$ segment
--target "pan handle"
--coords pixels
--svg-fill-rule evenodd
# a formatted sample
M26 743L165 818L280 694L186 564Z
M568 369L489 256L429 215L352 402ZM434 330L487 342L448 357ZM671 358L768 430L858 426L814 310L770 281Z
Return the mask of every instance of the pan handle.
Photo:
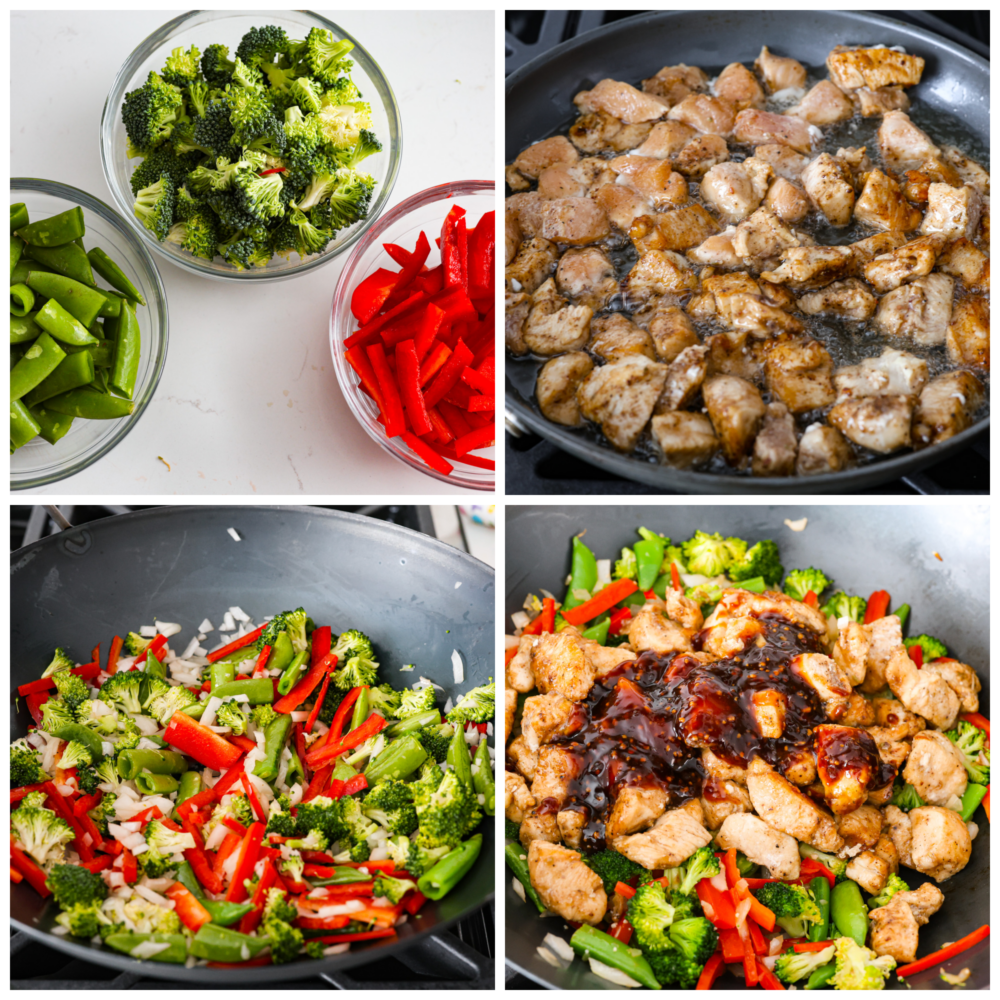
M49 514L53 521L60 531L65 530L73 526L62 513L58 506L45 504L44 507Z

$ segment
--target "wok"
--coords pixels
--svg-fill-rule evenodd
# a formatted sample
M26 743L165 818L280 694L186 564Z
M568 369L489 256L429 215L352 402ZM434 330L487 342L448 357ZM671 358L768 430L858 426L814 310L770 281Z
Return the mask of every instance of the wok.
M733 61L752 63L763 44L810 67L821 66L834 43L902 45L927 60L922 82L909 95L933 108L959 114L970 135L989 148L989 63L961 46L921 28L868 12L815 10L789 11L701 11L644 13L586 33L537 57L506 78L506 163L510 163L524 147L561 129L571 116L573 95L606 77L633 82L665 65L679 62L718 69ZM760 478L678 470L614 452L610 446L598 444L589 431L577 431L548 422L538 411L533 398L534 366L527 362L507 362L506 406L515 421L596 467L663 489L696 493L822 493L860 490L911 473L964 449L990 425L988 415L948 441L923 450L876 461L841 472L816 476Z
M785 569L817 565L849 593L867 594L879 588L890 591L893 607L906 602L912 606L911 635L922 632L943 638L953 656L975 667L982 682L981 712L989 718L989 515L986 506L658 506L508 507L506 538L505 624L527 594L545 588L561 596L570 565L571 538L586 528L585 541L599 557L611 557L636 540L635 529L642 525L675 538L686 539L697 529L756 540L771 538L778 543ZM975 816L980 829L968 867L941 886L946 902L920 934L920 956L964 936L989 921L989 825L982 810ZM538 918L536 909L515 896L508 877L506 891L506 962L542 986L563 989L614 989L577 960L566 970L554 970L535 951L548 931L569 938L568 928L560 921ZM989 988L989 938L946 966L951 973L967 966L973 971L966 989ZM905 980L912 987L927 989L950 988L938 978L939 966ZM784 519L809 518L805 531L795 533L784 526ZM913 889L928 879L907 868L902 875ZM741 982L728 975L716 987L736 988ZM891 976L886 988L898 988L898 981Z
M383 678L398 686L423 674L445 689L444 698L485 682L494 674L494 571L470 556L412 530L347 513L309 508L240 506L214 507L162 507L95 522L43 540L11 553L11 689L36 678L58 644L82 661L99 639L105 653L111 636L155 619L181 623L185 643L206 615L217 623L226 607L238 604L256 619L301 604L318 624L359 628L373 638ZM342 970L372 960L375 950L407 961L406 946L442 931L492 898L494 882L493 823L483 822L484 846L474 868L444 900L424 906L420 919L400 926L398 940L376 941L336 957L242 970L225 970L138 961L109 949L51 934L57 910L24 883L10 887L13 926L74 957L145 975L220 987L285 981L326 974L333 983ZM11 737L24 736L29 718L14 691L11 701ZM458 975L469 976L470 958L450 936L440 943L453 956ZM451 650L459 650L466 666L464 684L454 685ZM414 674L398 672L407 662L417 665ZM235 527L242 540L234 541L226 530Z

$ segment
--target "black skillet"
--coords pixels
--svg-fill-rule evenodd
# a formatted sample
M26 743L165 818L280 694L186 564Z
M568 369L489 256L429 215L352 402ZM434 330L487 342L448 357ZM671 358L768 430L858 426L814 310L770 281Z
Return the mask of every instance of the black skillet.
M237 604L256 619L301 604L318 624L359 628L372 638L381 664L381 676L398 687L423 675L444 688L443 700L494 677L494 570L470 556L413 530L347 513L312 508L231 506L158 508L99 521L49 537L11 553L11 689L37 678L58 644L81 662L99 640L105 656L111 636L156 620L182 623L185 645L206 614L217 626L226 608ZM109 949L51 934L57 909L24 883L11 886L11 925L77 958L142 974L217 987L288 981L327 973L332 983L340 971L375 959L375 952L407 961L406 946L441 931L492 899L494 882L493 821L483 822L484 846L475 867L450 894L399 928L398 939L370 942L339 956L243 970L225 970L138 961ZM11 738L25 735L28 716L15 692L11 698ZM459 943L449 937L441 941L463 977L473 968ZM460 651L465 665L464 683L454 684L452 650ZM408 663L416 664L415 672L399 672ZM231 538L228 528L235 528L241 540Z
M911 604L910 634L926 633L940 637L954 656L974 667L983 683L979 711L989 718L989 509L979 506L768 506L651 506L508 507L506 538L505 628L510 628L510 614L520 609L526 594L544 588L560 596L564 591L572 536L586 529L585 540L599 558L615 558L623 546L634 544L636 527L645 526L681 540L690 537L696 529L755 540L770 538L778 543L785 569L815 565L832 577L837 588L865 595L877 589L888 589L894 606ZM940 886L946 897L943 907L920 932L920 956L967 935L989 921L989 825L981 808L974 817L979 829L970 862L963 871ZM566 970L556 970L537 955L536 948L549 931L568 939L571 932L558 918L538 919L536 910L513 894L508 873L506 892L506 962L539 984L554 989L617 989L593 975L579 959ZM973 970L965 989L989 989L989 938L946 965L947 971ZM936 966L905 981L915 989L948 989ZM906 868L901 875L913 889L928 879ZM809 518L804 532L791 531L783 521ZM736 988L741 985L733 976L718 981L715 988ZM898 988L891 976L886 988Z
M867 12L827 10L728 11L653 12L625 19L589 32L534 59L506 78L506 163L510 163L522 149L563 125L571 114L573 95L606 77L632 82L673 62L719 68L736 60L750 65L766 43L778 54L793 56L807 66L822 66L834 43L901 45L926 59L922 83L908 92L914 99L959 116L971 134L989 148L989 63L961 46L921 28ZM598 444L589 431L577 431L549 422L538 411L531 394L524 395L507 376L506 406L516 421L592 465L662 489L695 493L823 493L859 490L904 476L961 451L990 425L988 415L947 442L828 475L764 478L712 474L674 469L615 452L610 446Z

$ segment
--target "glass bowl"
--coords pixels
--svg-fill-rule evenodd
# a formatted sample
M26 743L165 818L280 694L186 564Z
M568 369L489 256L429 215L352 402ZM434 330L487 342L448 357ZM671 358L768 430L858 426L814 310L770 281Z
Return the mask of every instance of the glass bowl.
M419 192L396 206L367 231L341 273L333 298L330 328L330 340L333 363L341 389L353 414L372 439L386 452L413 469L446 483L472 489L493 491L495 487L495 470L480 469L455 460L453 472L446 475L430 468L404 444L401 438L386 438L374 401L360 389L359 379L344 357L343 341L358 327L350 308L352 294L358 284L381 267L396 271L400 268L383 249L383 243L395 243L407 249L413 249L422 229L426 234L432 247L425 266L431 268L440 263L440 252L435 242L451 204L457 204L466 209L469 229L473 227L483 214L495 209L495 186L493 181L468 180L448 183ZM476 454L494 458L494 448Z
M187 271L210 278L249 281L283 280L303 274L323 265L354 244L375 221L387 203L394 186L402 154L401 115L393 91L376 62L354 37L331 21L306 11L196 11L179 16L155 31L136 48L119 71L104 106L101 123L101 153L103 169L115 203L148 248ZM138 160L129 160L126 154L126 132L120 116L125 94L144 83L150 71L160 71L173 48L195 45L203 52L212 43L228 44L231 56L250 27L273 24L284 28L291 38L304 38L313 26L330 30L338 39L350 39L356 46L349 55L355 64L351 75L365 99L371 103L374 132L384 146L381 152L364 159L364 168L376 181L374 197L366 219L342 231L322 253L303 259L293 252L288 259L273 257L266 266L241 271L218 258L211 262L195 257L172 244L159 242L133 215L134 200L129 181Z
M134 395L135 410L130 416L114 420L75 420L69 432L54 446L38 437L10 455L10 481L12 490L30 489L60 480L80 472L105 455L126 436L145 411L157 388L166 359L168 334L168 315L165 291L153 258L130 226L113 209L85 192L56 182L31 178L14 178L11 182L11 203L25 202L31 221L43 219L78 205L83 208L86 230L84 242L88 250L99 245L118 264L146 300L147 306L136 306L141 335L141 354ZM107 283L95 276L100 285L107 287Z

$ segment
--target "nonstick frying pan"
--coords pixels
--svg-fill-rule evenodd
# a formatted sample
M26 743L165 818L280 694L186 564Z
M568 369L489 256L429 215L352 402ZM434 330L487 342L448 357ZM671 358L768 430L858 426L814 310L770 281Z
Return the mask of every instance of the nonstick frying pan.
M599 557L612 557L636 540L635 529L642 525L677 539L686 539L699 529L755 541L769 537L777 542L785 568L817 566L834 579L836 588L866 595L877 589L888 589L894 606L911 604L910 634L926 633L940 637L955 657L975 667L983 685L980 712L989 718L989 512L984 506L658 506L508 507L506 538L505 628L527 593L544 588L561 597L570 565L571 537L586 529L585 541ZM974 818L980 827L968 866L941 886L946 903L920 932L920 956L989 923L989 825L981 809ZM535 950L549 931L569 939L571 930L558 919L537 919L537 911L513 894L508 873L506 892L506 961L539 984L553 989L614 989L577 960L566 970L557 970L540 959ZM972 972L966 989L989 988L989 938L946 966L953 973L967 966ZM936 967L905 980L912 987L927 989L947 988ZM901 873L912 889L928 879L907 868ZM804 532L791 531L783 521L809 518ZM716 988L738 988L742 983L727 975ZM898 988L897 980L891 976L886 988Z
M372 638L381 664L380 676L399 687L422 674L445 689L442 700L494 677L494 570L470 556L412 530L347 513L309 508L239 506L158 508L90 523L19 549L11 556L11 690L38 677L56 644L83 660L99 640L105 653L111 636L156 620L182 623L185 643L205 616L218 623L227 606L239 605L256 620L289 607L303 606L318 624L359 628ZM375 951L406 961L406 947L443 929L492 899L494 882L493 822L488 818L481 826L485 844L474 868L451 893L399 928L398 940L376 941L336 957L242 970L226 970L138 961L103 947L51 934L57 909L24 884L11 886L12 925L77 958L147 975L215 986L285 982L339 971L373 959ZM28 716L15 692L11 700L11 738L26 734ZM460 943L448 937L440 946L455 955L456 969L467 978L471 965ZM451 654L457 648L465 664L464 684L455 685ZM403 664L416 664L414 673L399 673ZM235 528L241 540L231 538L228 528Z
M780 54L793 56L808 66L822 66L833 44L846 43L900 45L926 59L922 83L909 91L912 98L960 117L969 133L989 149L989 63L963 47L923 29L868 12L828 10L726 11L650 12L590 31L534 59L507 78L505 162L509 163L528 145L551 134L570 119L574 94L606 77L633 82L663 66L679 62L719 69L733 61L751 64L765 43ZM507 376L505 405L515 421L593 465L657 488L696 493L824 493L859 490L909 474L964 449L990 425L988 416L946 442L835 473L817 476L759 478L679 470L615 452L610 446L599 445L588 431L575 431L547 421L537 410L529 392L525 396ZM508 360L508 369L521 363Z

